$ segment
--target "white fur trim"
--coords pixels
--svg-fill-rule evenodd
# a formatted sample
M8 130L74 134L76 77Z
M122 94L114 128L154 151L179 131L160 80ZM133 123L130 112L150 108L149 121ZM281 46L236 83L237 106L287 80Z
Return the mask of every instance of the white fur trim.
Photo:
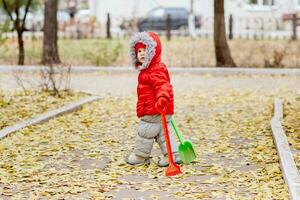
M130 53L129 51L132 61L133 65L136 65L137 61L137 57L135 51L135 45L139 42L141 42L146 45L146 55L145 62L141 65L137 67L138 70L142 70L148 68L149 65L154 57L157 44L153 38L146 32L139 32L135 34L134 34L130 41L129 48L130 46Z

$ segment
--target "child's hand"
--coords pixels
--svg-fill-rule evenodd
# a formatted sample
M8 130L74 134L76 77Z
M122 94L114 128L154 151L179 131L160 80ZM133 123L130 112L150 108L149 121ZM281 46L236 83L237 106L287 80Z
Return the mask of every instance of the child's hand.
M166 108L169 101L166 97L159 97L155 105L156 109L161 113L165 113L166 112Z

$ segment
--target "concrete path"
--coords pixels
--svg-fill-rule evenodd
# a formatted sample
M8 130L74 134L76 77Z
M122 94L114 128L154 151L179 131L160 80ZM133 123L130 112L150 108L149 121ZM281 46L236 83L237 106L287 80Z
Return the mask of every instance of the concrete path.
M25 137L18 133L14 136L5 139L10 145L17 141L18 149L8 146L3 155L10 155L10 152L19 151L31 158L26 151L27 145L31 146L30 152L34 155L38 155L34 163L34 171L24 171L29 163L25 160L16 160L8 156L3 158L2 162L11 173L2 179L8 181L0 184L5 190L6 194L18 194L22 197L39 197L43 194L51 194L58 198L89 198L120 199L124 198L135 199L222 199L289 199L281 174L278 159L270 130L269 123L272 113L272 103L274 95L285 99L288 95L293 95L299 90L300 76L272 75L233 75L207 74L203 75L189 72L172 72L171 77L175 92L176 112L175 120L187 138L192 140L199 155L195 163L182 167L184 175L173 179L164 177L164 169L158 168L155 164L160 153L156 146L153 152L153 163L148 167L131 167L124 164L123 158L131 149L134 143L136 122L135 111L135 95L137 80L137 72L107 72L73 73L71 77L71 88L96 94L120 94L124 97L110 97L94 103L87 106L81 111L54 119L46 123L32 128L30 137ZM16 76L9 72L3 72L0 76L0 89L14 89L19 88L15 81ZM39 74L25 72L18 75L26 86L36 86L39 82ZM32 185L38 188L38 192L32 191ZM38 173L38 178L30 174ZM19 144L20 138L25 142ZM39 140L43 141L41 146ZM25 167L23 171L21 166Z
M192 73L173 72L171 75L171 80L175 91L184 91L192 89L198 89L211 90L215 87L221 86L233 89L260 89L269 91L275 88L287 88L299 90L300 80L300 76L265 75L213 75L209 74L203 75ZM121 73L117 72L111 72L76 73L72 73L70 81L70 85L72 89L85 91L97 94L109 93L126 94L131 93L136 91L137 77L137 72L125 72ZM12 73L5 72L0 74L0 89L12 89L21 88L19 83L18 85L16 79L21 80L21 81L26 88L35 87L42 82L39 73L24 72Z

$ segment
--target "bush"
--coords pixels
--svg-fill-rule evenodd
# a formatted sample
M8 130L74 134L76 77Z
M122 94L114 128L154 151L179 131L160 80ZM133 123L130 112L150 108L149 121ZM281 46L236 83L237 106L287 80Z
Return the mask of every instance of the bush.
M262 54L263 54L264 58L264 67L269 68L280 68L285 67L284 63L283 62L284 58L288 55L288 52L287 52L290 42L289 42L284 45L284 46L280 48L278 47L275 49L269 49L266 45L262 45L260 46Z
M95 42L92 47L86 48L83 54L83 57L88 60L94 65L99 66L103 66L110 65L116 61L123 49L123 45L118 41L105 40L101 40L99 41L95 41Z
M4 44L4 43L6 40L7 39L3 37L3 33L8 31L9 29L9 21L7 20L2 24L0 24L0 45Z

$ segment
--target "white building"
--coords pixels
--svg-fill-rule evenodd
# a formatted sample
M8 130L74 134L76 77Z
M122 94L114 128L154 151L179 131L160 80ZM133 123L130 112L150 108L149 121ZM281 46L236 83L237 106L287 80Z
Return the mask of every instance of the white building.
M252 38L254 34L266 34L272 37L275 35L285 37L283 36L289 37L291 33L292 25L291 21L283 21L283 15L293 13L300 13L300 0L225 0L225 8L226 28L228 28L228 19L231 14L233 17L233 29L234 35L242 35L243 38L247 32ZM110 13L112 20L112 25L117 26L121 19L124 18L140 17L145 16L147 12L154 8L159 6L168 7L184 7L190 10L190 6L191 0L113 0L89 0L89 6L91 11L101 23L105 23L107 13ZM200 30L197 30L199 34L206 34L211 36L213 29L213 22L214 10L213 6L214 0L194 0L194 14L202 16L202 22L203 24Z
M289 38L292 33L292 23L290 20L286 21L283 20L283 16L287 14L300 13L300 0L225 0L225 8L226 28L228 29L229 16L232 15L233 19L233 35L241 37L270 37ZM203 16L203 25L201 33L211 34L213 30L213 1L200 0L201 2L202 8L199 13Z

